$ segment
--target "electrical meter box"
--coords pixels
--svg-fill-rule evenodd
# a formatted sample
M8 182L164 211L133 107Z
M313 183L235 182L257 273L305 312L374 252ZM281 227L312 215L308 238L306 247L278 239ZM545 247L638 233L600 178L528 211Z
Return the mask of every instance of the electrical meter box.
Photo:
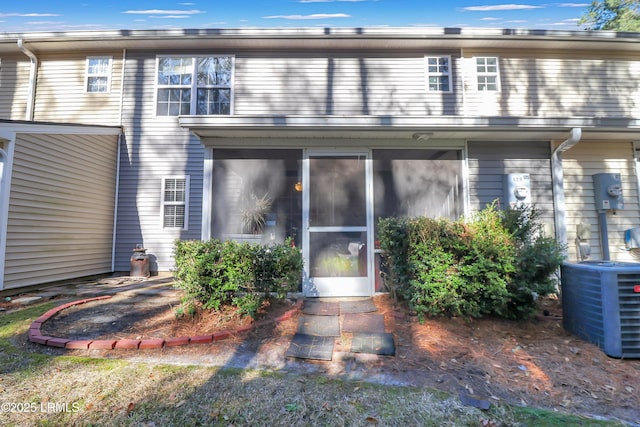
M608 210L624 210L624 204L622 190L621 175L617 173L601 173L593 175L596 209L601 212Z
M504 175L505 204L510 208L528 206L531 204L531 194L530 175L527 173L512 173Z

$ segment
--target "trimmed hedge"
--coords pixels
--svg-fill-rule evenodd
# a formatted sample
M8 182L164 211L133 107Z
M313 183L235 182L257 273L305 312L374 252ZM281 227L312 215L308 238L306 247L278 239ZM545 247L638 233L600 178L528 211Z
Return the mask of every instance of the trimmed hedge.
M185 291L184 303L191 304L197 301L203 308L217 310L226 305L237 306L244 313L253 317L263 302L274 295L280 299L284 299L288 292L299 290L302 276L302 256L298 248L292 247L290 241L278 245L267 246L231 241L224 242L214 239L209 241L187 240L178 240L174 242L176 287Z
M542 225L538 222L539 212L533 208L522 208L505 211L498 210L492 205L479 212L469 222L426 218L384 218L379 220L378 227L381 248L384 253L384 278L387 288L397 297L406 299L422 320L427 315L478 317L489 314L510 318L523 318L534 312L536 296L552 293L556 288L552 275L563 261L562 248L555 240L541 235Z

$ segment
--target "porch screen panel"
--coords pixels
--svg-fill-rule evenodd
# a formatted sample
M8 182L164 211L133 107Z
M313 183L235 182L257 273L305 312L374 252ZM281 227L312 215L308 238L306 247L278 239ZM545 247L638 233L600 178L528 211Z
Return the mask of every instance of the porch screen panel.
M302 175L301 166L302 150L222 149L213 149L212 212L212 236L216 239L250 241L265 243L284 242L287 237L292 237L297 247L301 245L302 191L301 179Z
M414 149L406 150L386 150L380 149L373 152L374 192L374 215L376 219L383 217L412 217L425 216L435 218L441 217L453 219L458 219L464 212L462 189L463 185L461 152L457 150Z

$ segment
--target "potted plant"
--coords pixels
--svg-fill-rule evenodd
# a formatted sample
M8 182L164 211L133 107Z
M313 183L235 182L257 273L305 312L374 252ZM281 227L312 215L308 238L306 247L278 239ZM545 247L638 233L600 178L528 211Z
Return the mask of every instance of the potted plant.
M262 235L266 222L267 218L272 206L272 201L266 193L261 198L254 193L252 193L245 203L244 207L241 211L241 218L243 233L247 233L255 236L256 239L262 239Z

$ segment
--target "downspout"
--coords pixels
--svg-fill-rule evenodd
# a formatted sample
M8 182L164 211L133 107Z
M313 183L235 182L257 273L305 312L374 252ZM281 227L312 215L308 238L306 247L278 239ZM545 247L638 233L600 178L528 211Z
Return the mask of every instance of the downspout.
M19 48L30 60L30 72L29 83L28 96L26 108L25 121L33 121L34 116L35 96L36 83L37 79L38 63L38 59L35 54L24 46L23 39L18 39L17 44Z
M122 59L122 63L120 95L119 115L118 122L122 132L118 135L117 150L115 186L114 203L113 228L112 233L112 250L111 271L115 273L116 255L117 233L118 212L119 206L119 190L121 166L121 152L124 136L123 122L124 90L126 66L127 54L127 50L123 48Z
M554 150L551 157L552 168L553 193L555 209L555 217L556 239L561 245L567 245L568 243L566 220L566 211L563 184L564 179L562 161L562 153L572 148L580 141L582 134L581 128L573 128L570 132L569 137ZM565 258L568 256L565 248L564 253Z

